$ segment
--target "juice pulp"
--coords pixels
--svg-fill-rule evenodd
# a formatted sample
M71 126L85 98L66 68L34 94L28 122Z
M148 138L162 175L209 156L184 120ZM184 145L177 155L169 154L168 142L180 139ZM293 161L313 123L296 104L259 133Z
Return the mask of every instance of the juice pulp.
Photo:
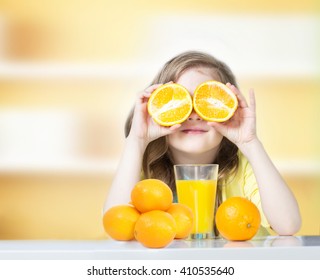
M178 197L178 202L186 205L190 207L194 214L194 223L193 227L192 234L205 233L210 233L213 231L214 211L215 202L216 196L217 180L176 180L177 193Z

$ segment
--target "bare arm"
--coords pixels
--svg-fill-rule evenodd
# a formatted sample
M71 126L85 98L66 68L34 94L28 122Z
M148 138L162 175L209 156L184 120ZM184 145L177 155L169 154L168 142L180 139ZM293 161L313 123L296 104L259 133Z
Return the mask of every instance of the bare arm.
M126 140L125 146L115 175L109 190L108 196L104 206L104 212L111 207L118 204L125 204L130 202L130 194L133 187L140 179L143 153L145 149L145 144L141 141L139 141L130 135Z
M301 223L300 211L296 200L293 194L272 162L256 134L255 98L253 90L249 91L250 103L249 107L242 93L232 85L228 85L236 95L239 101L239 107L233 117L227 123L209 123L214 127L222 134L238 146L241 152L246 156L252 167L257 181L263 210L272 228L280 235L291 235L295 233L300 229Z
M261 142L257 138L248 143L247 143L239 147L249 161L252 167L258 184L261 200L263 210L272 228L280 235L291 235L295 233L300 229L301 223L301 219L298 205L296 199L267 154Z
M148 88L143 92L139 93L135 105L131 129L129 135L126 140L124 149L115 175L109 190L109 192L104 205L104 212L114 205L122 204L126 204L130 202L130 197L131 191L135 185L140 180L142 165L143 155L148 144L152 141L162 136L167 135L175 131L181 125L175 125L171 127L161 127L154 122L148 114L147 109L147 102L151 94L160 85L156 84Z

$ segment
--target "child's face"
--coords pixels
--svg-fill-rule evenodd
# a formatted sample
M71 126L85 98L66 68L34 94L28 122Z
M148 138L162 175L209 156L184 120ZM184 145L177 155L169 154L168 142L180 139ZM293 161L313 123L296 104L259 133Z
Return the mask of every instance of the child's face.
M194 163L203 163L212 161L216 155L217 150L222 140L223 136L213 128L207 125L207 122L202 119L193 111L192 113L186 121L182 123L181 127L175 132L169 135L168 138L169 147L175 160L179 159L179 161L182 159L194 160ZM213 71L207 68L197 68L188 70L180 76L176 83L180 84L187 88L191 95L192 95L198 85L209 80L220 80L217 74L214 74ZM179 163L188 163L188 162L176 162Z

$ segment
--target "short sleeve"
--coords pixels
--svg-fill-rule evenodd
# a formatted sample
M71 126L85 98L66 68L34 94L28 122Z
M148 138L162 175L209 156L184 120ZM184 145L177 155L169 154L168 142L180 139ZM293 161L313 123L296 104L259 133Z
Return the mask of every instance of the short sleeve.
M243 193L245 198L246 198L255 204L258 208L260 212L261 216L261 222L262 226L266 227L270 227L270 225L266 218L261 205L261 200L259 191L255 176L254 174L251 166L247 160L244 160L243 165L244 163L243 169L244 167L243 180Z

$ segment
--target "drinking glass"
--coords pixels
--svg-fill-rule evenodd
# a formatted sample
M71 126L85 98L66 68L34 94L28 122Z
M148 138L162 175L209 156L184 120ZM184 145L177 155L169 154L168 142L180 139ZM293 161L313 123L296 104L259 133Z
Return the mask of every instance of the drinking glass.
M214 214L216 195L218 172L219 165L215 164L179 164L174 166L174 170L177 193L178 198L178 202L187 205L192 209L194 216L194 222L192 231L190 235L187 239L202 239L213 238L215 237L213 228L214 222Z

